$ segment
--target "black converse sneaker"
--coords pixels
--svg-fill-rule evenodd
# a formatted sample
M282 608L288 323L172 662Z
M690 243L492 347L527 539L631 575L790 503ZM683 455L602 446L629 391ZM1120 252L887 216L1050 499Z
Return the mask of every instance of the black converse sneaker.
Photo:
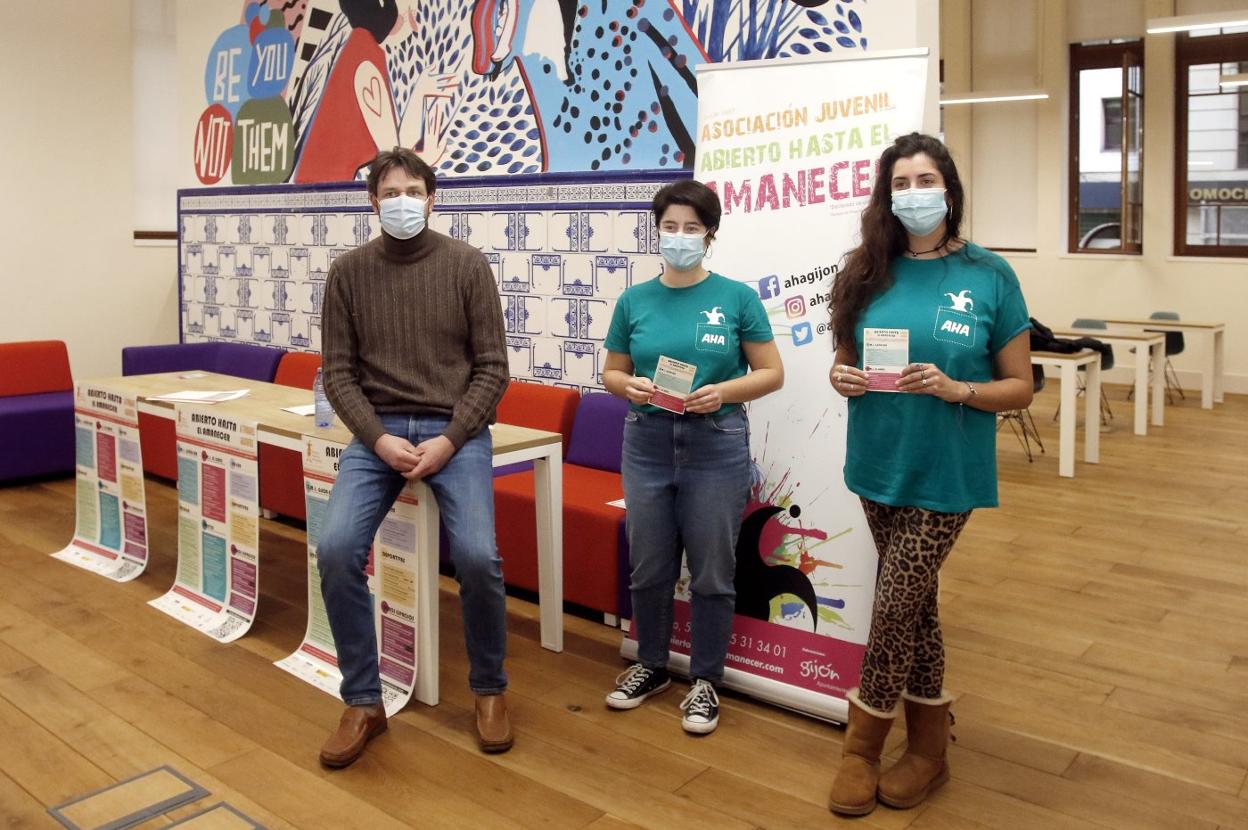
M719 702L717 692L711 683L702 679L697 679L689 692L680 705L681 710L685 712L681 723L685 731L696 734L708 734L715 730L718 722Z
M617 709L632 709L637 707L648 697L663 691L672 684L667 669L650 670L639 663L633 665L616 678L616 688L606 696L606 703L609 707Z

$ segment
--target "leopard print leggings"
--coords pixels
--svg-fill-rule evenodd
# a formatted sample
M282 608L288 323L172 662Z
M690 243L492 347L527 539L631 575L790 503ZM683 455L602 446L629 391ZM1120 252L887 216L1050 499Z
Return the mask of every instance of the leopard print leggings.
M874 607L867 647L863 660L859 695L862 702L877 710L891 711L904 691L915 697L931 699L941 696L944 670L944 653L937 606L939 571L971 513L941 513L915 507L892 507L863 498L862 503L879 557Z

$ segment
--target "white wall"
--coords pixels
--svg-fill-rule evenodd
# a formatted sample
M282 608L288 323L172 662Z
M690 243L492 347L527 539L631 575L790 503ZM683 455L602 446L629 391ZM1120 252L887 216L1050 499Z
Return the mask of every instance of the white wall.
M135 228L141 230L176 231L176 191L178 147L186 141L180 134L178 117L177 62L175 35L176 8L173 0L131 0L134 61L132 65L133 89Z
M991 105L960 106L972 112L969 199L982 208L976 211L973 222L977 243L994 247L1035 247L1036 239L1037 183L1034 164L1038 138L1034 103L1003 103ZM1038 85L1037 36L1035 22L1041 0L980 0L972 4L971 90L978 91L1032 89Z
M1174 35L1145 36L1143 19L1176 14L1172 0L1143 0L1143 10L1111 22L1102 7L1119 3L1042 0L1035 18L1024 13L1036 0L943 0L941 43L949 92L1017 86L1031 67L1052 98L1034 103L946 108L946 135L972 196L969 236L982 244L1004 247L1036 247L1036 253L1006 254L1020 278L1033 316L1053 325L1068 325L1075 317L1144 316L1155 310L1175 310L1187 319L1226 321L1227 391L1248 393L1248 260L1173 257ZM1068 56L1071 34L1145 38L1145 90L1144 253L1140 256L1067 254L1067 203L1069 83ZM1005 51L996 30L982 24L1009 12L1010 42L1019 53L1031 37L1037 43L1030 66ZM1198 386L1195 371L1201 366L1199 345L1194 344L1174 360L1186 386ZM1195 13L1243 6L1243 2L1185 1L1177 13ZM1132 12L1136 3L1123 3L1125 11ZM982 14L986 20L966 25Z
M0 227L6 255L0 269L0 340L57 339L67 341L75 378L120 374L120 350L124 346L177 340L177 265L174 247L139 248L134 243L131 10L129 3L44 0L37 3L7 3L0 38L0 106L6 125L0 147Z

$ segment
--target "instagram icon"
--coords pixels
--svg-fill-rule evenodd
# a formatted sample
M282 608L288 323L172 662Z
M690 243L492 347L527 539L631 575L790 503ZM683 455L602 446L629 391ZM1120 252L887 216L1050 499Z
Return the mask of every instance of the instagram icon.
M785 300L784 304L787 317L791 319L802 317L806 311L806 305L803 297L799 296L791 296Z

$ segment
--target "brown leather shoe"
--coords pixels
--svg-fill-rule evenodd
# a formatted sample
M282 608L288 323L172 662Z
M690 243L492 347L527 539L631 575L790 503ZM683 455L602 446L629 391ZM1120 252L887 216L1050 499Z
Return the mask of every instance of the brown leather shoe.
M343 713L338 728L329 738L320 751L320 762L329 768L341 768L350 765L362 754L367 744L372 738L386 731L388 727L387 719L383 705L379 703L368 706L348 706Z
M512 747L514 740L504 695L476 695L476 729L479 746L482 751L488 753L498 753L507 751Z

